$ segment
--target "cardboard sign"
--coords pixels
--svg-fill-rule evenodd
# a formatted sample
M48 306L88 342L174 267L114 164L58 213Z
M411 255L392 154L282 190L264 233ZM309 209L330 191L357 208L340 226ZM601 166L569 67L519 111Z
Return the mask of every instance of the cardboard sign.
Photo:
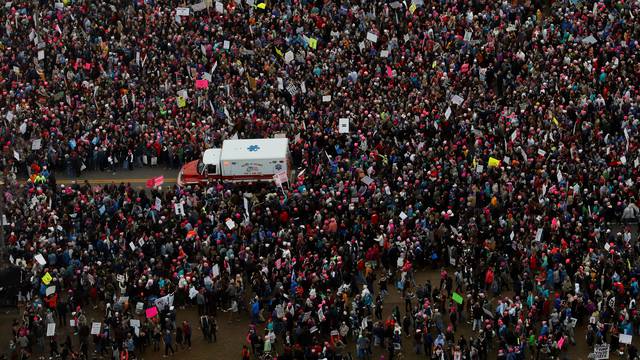
M158 309L154 306L150 308L147 308L145 311L145 313L147 318L151 318L155 317L158 313Z
M100 334L101 324L100 322L93 322L91 328L91 335L96 335Z

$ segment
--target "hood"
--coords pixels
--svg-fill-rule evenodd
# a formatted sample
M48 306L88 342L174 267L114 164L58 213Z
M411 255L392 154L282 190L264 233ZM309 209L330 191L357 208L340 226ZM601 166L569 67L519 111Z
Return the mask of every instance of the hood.
M194 160L185 164L182 168L181 173L181 182L184 184L196 183L202 180L203 176L197 172L197 168L198 160Z

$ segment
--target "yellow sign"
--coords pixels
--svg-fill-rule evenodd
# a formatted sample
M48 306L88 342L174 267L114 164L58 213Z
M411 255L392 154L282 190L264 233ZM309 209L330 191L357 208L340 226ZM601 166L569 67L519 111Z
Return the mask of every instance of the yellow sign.
M50 285L49 284L52 280L53 279L51 275L47 272L42 278L42 282L46 285Z
M552 119L552 120L555 125L558 126L559 126L559 123L556 117L554 115Z
M177 103L179 108L182 108L186 106L186 99L184 97L180 96L177 99Z
M491 167L499 167L500 165L500 160L496 159L492 157L490 157L488 162L488 166Z
M411 3L413 4L409 7L409 11L411 12L412 15L414 13L417 7L415 3Z
M276 47L275 50L277 54L281 57L283 57L283 54L281 50Z
M266 3L261 3L257 5L257 8L262 9L266 9Z
M312 49L316 49L317 47L317 39L313 38L309 38L309 45Z

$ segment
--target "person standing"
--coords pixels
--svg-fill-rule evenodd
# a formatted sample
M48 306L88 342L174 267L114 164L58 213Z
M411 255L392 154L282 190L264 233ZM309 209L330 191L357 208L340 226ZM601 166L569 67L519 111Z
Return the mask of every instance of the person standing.
M203 336L210 344L212 341L212 336L211 325L207 316L206 315L202 315L201 317L200 315L200 328L203 334Z
M184 338L184 343L190 351L191 348L191 340L192 330L190 325L188 321L184 320L182 326L182 330Z

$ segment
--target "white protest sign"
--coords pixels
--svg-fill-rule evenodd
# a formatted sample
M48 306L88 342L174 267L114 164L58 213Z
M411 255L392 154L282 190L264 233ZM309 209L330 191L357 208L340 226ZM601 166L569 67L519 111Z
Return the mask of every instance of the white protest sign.
M378 39L378 36L375 34L371 32L368 32L366 36L366 39L374 43L377 43Z
M226 40L224 40L223 43L223 49L228 50L230 47L230 41Z
M448 107L445 112L445 118L448 120L451 115L452 111L450 107Z
M604 360L609 359L609 355L610 345L608 344L601 344L599 345L595 345L593 355L594 353L594 359L597 360Z
M536 233L535 240L536 242L540 242L542 238L543 232L543 228L538 228Z
M131 251L135 251L136 249L136 247L134 243L132 241L131 243L130 241L129 246L131 249Z
M619 342L625 344L631 344L632 342L632 335L622 334L620 334L619 337Z
M404 220L409 217L402 211L399 215L399 216L401 220Z
M136 319L130 319L130 326L136 328L136 327L140 327L140 320Z
M291 51L287 51L284 55L284 60L287 64L294 60L294 53Z
M224 7L222 3L220 2L216 2L215 4L215 8L216 12L220 13L224 13Z
M339 121L339 133L349 133L349 119L347 118L340 118Z
M45 54L44 50L39 50L37 56L38 60L44 60L45 56Z
M184 207L182 203L175 203L174 206L175 214L179 216L181 215L185 216Z
M72 319L69 321L70 327L74 327L76 326L76 322L75 319Z
M472 32L470 31L466 31L465 30L464 41L468 42L470 41L472 36Z
M93 322L91 328L91 335L98 335L100 332L101 327L101 323L99 322Z
M176 15L179 16L189 16L190 10L190 8L186 7L180 7L176 8Z
M371 178L372 177L366 176L364 177L360 180L368 186L375 181Z
M464 100L461 96L457 95L454 95L451 99L452 103L456 104L457 105L461 105L464 101Z
M220 271L219 266L220 265L216 264L212 267L211 273L212 271L212 277L215 278L219 276L220 275Z
M41 254L38 254L34 256L34 259L41 265L45 265L46 263L45 259L44 258Z
M195 12L198 12L206 9L207 7L206 3L205 2L201 2L196 4L191 5L191 9Z
M157 211L161 210L162 206L162 203L160 198L158 197L155 198L155 203L154 205Z
M56 323L50 323L48 324L47 325L47 329L46 336L49 337L55 336Z
M390 53L386 50L382 50L380 53L380 57L383 58L387 58L389 54Z
M330 102L331 100L331 95L324 95L322 98L322 102Z
M191 287L189 291L189 297L190 299L194 299L197 296L198 292L194 287Z
M273 176L274 182L275 182L277 186L281 186L283 183L287 183L288 181L287 173L284 171L280 171Z
M33 140L32 143L31 150L37 150L41 149L42 145L42 140L40 139L35 139L37 140Z
M233 230L235 227L236 226L233 220L231 219L227 219L225 223L226 225L229 229L229 230Z
M50 286L46 288L45 296L49 296L55 293L56 289L56 287L54 286Z

